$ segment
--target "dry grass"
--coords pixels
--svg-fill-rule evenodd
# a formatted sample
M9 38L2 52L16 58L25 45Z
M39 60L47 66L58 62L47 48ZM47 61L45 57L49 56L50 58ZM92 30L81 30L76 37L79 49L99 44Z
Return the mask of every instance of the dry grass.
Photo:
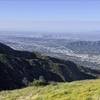
M68 83L58 83L57 85L53 85L43 86L45 87L41 86L39 87L33 86L22 89L10 91L4 91L0 92L0 100L100 100L100 80L88 80L84 81L80 81Z

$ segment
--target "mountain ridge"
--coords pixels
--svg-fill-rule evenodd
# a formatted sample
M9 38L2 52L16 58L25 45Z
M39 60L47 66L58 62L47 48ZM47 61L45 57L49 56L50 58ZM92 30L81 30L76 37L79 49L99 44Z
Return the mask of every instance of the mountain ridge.
M67 61L51 57L47 56L42 56L41 54L33 52L23 51L18 51L13 49L8 46L4 45L5 44L0 43L0 78L0 90L12 89L25 87L26 86L30 83L34 81L34 79L39 80L39 76L40 78L41 76L48 82L53 82L51 81L58 82L64 82L68 81L68 82L77 80L92 79L99 78L100 74L100 71L98 70L87 69L84 67L76 65L74 62L70 61L67 60ZM6 84L7 83L9 84Z

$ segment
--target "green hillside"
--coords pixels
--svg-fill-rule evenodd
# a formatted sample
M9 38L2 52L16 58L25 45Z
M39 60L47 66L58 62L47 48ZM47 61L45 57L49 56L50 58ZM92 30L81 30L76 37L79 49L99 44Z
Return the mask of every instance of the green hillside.
M87 80L85 81L79 81L68 83L62 83L54 84L46 86L41 86L35 87L37 86L31 86L23 89L8 91L4 91L0 92L0 100L100 100L100 80Z

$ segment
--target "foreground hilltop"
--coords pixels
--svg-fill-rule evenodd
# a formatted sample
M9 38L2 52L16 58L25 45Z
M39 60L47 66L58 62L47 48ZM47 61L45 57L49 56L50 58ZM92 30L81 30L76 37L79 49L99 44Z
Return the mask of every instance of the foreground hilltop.
M18 90L8 91L4 91L0 92L0 100L100 100L100 80L89 80L91 81L87 80L89 81L80 81L68 83L61 83L54 85L49 85L45 87L41 86L39 87L33 86Z
M18 51L14 50L8 46L4 45L5 44L0 43L0 90L5 89L11 89L20 88L26 86L30 83L34 81L35 80L39 80L40 77L47 82L58 82L73 81L77 80L92 79L99 78L100 74L100 71L94 70L77 65L71 61L67 61L54 58L46 56L41 56L40 54L33 52L22 51Z

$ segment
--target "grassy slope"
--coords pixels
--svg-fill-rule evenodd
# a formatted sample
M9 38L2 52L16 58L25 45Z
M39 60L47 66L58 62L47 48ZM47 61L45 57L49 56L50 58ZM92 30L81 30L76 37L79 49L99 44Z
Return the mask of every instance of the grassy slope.
M87 81L80 81L68 83L60 83L57 85L50 85L43 87L37 87L33 86L22 89L10 91L4 91L0 92L0 100L100 100L100 80L91 80Z

